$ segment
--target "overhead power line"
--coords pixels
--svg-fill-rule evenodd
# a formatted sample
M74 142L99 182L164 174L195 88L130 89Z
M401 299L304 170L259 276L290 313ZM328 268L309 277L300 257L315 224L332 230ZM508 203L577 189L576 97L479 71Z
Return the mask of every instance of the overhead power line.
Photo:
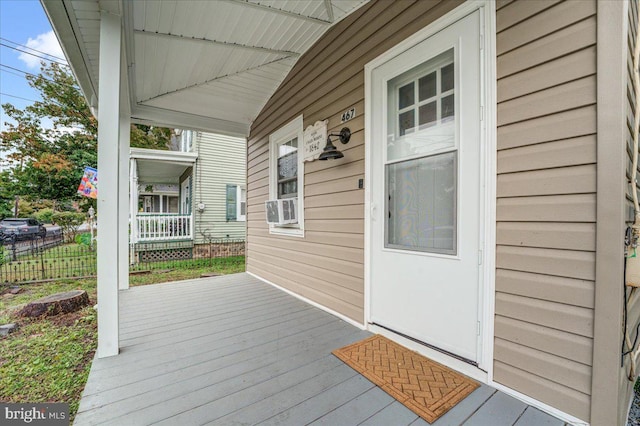
M30 99L18 96L5 93L0 92L0 96L6 96L23 100L31 102L42 102L32 99Z
M36 100L10 94L6 93L0 92L0 96L6 96L23 100L31 102L44 102L46 101L40 100ZM81 114L85 119L89 120L90 118L83 111L79 110L76 111ZM64 106L58 102L49 99L49 102L62 107Z
M16 42L7 39L0 36L0 40L22 47L51 57L60 60L66 61L66 59L44 52Z
M69 87L72 87L78 89L78 86L74 85L71 85L55 81L47 78L41 75L34 74L5 64L0 63L0 67L8 68L9 69L28 75L36 77L40 76L45 80L53 83L65 85Z
M0 67L4 67L27 75L37 76L38 75L19 69L8 65L2 64L0 62Z
M0 42L0 46L3 46L20 52L26 54L45 60L51 62L53 62L62 66L68 67L70 66L66 63L60 62L49 58L29 52Z
M0 72L4 72L15 76L22 77L22 78L25 77L21 74L5 69L0 68Z

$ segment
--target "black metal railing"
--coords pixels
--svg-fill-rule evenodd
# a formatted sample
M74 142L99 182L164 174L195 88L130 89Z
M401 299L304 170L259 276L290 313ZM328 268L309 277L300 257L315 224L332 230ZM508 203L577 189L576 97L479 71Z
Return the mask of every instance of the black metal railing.
M64 244L64 236L61 232L53 235L49 235L45 238L36 238L24 240L14 240L5 238L0 248L0 284L14 284L82 277L95 275L96 267L96 258L95 251L89 246L81 244Z
M59 234L31 240L13 241L3 240L0 246L0 286L95 276L97 272L97 259L95 247L88 234L76 236L76 243L64 243L64 236ZM134 273L149 271L184 269L205 269L209 272L234 272L243 270L244 262L245 244L244 240L223 239L211 239L205 244L193 244L193 242L161 242L132 244L129 251L130 271Z

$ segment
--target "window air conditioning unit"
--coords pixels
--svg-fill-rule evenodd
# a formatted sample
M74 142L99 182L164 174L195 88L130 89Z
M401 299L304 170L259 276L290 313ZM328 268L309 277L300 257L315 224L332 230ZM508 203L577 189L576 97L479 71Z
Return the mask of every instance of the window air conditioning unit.
M287 199L270 200L265 202L266 217L267 223L277 225L282 225L298 223L297 208L297 198L291 198Z

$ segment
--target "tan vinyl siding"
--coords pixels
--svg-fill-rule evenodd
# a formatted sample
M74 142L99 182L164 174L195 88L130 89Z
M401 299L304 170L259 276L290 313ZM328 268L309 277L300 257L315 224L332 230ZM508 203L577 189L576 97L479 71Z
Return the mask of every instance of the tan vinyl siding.
M563 1L548 0L499 2L497 6L497 96L498 102L497 207L496 302L494 360L494 380L502 384L584 420L589 421L593 343L595 259L596 161L596 47L596 2L591 0Z
M399 2L370 2L339 23L320 39L299 61L253 123L248 148L248 243L247 270L361 323L364 323L364 191L358 188L358 179L364 179L364 64L456 7L462 1L403 1ZM346 158L329 162L317 161L305 164L305 238L270 235L264 216L264 203L269 197L268 143L269 135L302 113L305 127L319 120L329 119L329 131L339 131L341 127L341 113L353 107L357 116L346 124L352 132L350 144L339 147Z
M193 179L193 203L195 222L195 240L196 244L208 242L208 238L220 238L245 239L246 223L242 221L226 221L226 184L245 185L246 173L246 141L240 138L201 132L197 132L195 139L198 152L198 158ZM205 210L201 213L196 208L199 203L205 203Z

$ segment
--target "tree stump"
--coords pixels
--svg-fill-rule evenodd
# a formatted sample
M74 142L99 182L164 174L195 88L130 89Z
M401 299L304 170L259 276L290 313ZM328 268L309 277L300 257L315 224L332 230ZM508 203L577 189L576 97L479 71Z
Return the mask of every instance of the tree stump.
M31 302L24 307L18 314L24 317L29 317L52 316L64 313L74 312L90 304L87 292L79 289L67 292L54 294Z

